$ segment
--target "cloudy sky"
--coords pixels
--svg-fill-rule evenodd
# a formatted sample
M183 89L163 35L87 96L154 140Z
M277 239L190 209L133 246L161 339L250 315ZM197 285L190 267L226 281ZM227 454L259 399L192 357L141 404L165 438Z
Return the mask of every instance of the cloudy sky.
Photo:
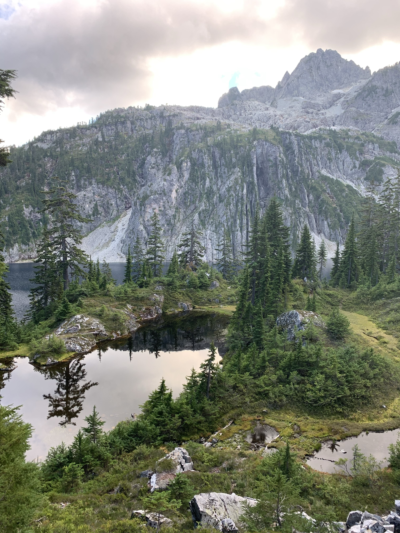
M8 101L0 117L0 137L8 144L22 144L45 130L85 121L108 109L148 103L216 106L219 96L235 84L241 89L262 85L276 85L286 71L291 72L303 56L320 48L337 50L342 56L374 71L400 60L400 0L252 0L5 0L0 0L0 68L18 70L15 87L18 91L17 99Z

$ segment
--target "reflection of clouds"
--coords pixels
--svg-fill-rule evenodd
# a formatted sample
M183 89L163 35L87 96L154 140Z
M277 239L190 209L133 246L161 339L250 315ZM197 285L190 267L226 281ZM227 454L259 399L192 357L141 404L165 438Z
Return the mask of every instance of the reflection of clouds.
M198 370L208 353L209 349L197 350L163 351L157 360L149 350L131 351L131 361L127 351L108 348L103 354L100 362L96 351L81 358L71 361L70 370L74 376L77 398L83 408L79 412L74 408L75 418L71 419L77 425L68 424L62 427L58 424L59 420L56 415L48 419L48 401L43 401L43 393L50 388L57 391L60 385L60 394L46 395L60 400L60 409L65 408L62 420L68 420L72 411L68 409L73 399L66 396L67 389L71 390L72 386L67 387L66 369L53 367L39 371L30 365L26 358L18 359L18 366L2 391L4 404L22 405L21 412L24 421L31 423L34 428L31 444L31 450L26 454L29 460L44 459L49 449L64 441L68 446L84 422L84 417L90 414L95 404L105 423L104 429L109 430L122 420L130 418L131 413L139 413L141 405L147 400L150 393L157 388L163 376L176 398L183 389L183 384L193 368ZM82 388L90 383L98 382L98 386L93 386L84 391L85 400L80 396ZM78 367L84 363L86 375L82 380L78 379L83 370ZM57 402L49 407L57 407Z

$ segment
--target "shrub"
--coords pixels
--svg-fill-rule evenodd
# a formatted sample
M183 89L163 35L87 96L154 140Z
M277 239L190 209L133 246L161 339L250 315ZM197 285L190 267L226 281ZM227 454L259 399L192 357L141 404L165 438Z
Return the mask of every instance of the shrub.
M63 340L58 337L54 335L51 335L46 338L39 340L32 340L29 345L29 349L30 355L40 354L41 355L60 355L66 353L66 348Z
M341 340L345 338L349 334L350 330L350 323L347 317L341 313L338 309L334 309L329 316L327 323L327 330L330 337L334 340Z

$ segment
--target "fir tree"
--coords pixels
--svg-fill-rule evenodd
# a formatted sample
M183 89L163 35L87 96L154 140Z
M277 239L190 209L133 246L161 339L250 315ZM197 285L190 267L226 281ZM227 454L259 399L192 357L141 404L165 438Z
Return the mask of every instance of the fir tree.
M60 304L60 305L57 310L56 315L58 320L64 320L69 317L72 311L71 305L66 296L64 295L63 299Z
M87 265L87 255L78 247L81 243L81 235L76 223L80 223L89 222L89 219L85 218L80 215L77 207L74 202L77 198L75 194L67 190L66 182L56 177L53 180L53 187L47 191L43 191L45 198L43 201L44 207L43 212L49 217L51 224L49 228L51 248L56 266L61 275L64 291L67 291L70 281L70 275L77 276L84 276L83 266Z
M141 275L142 271L142 267L144 260L144 254L142 244L140 240L139 236L137 236L135 242L132 253L132 277L133 281L137 283Z
M333 264L330 276L331 276L331 281L333 285L337 285L340 268L340 254L339 243L337 243L336 248L335 256L333 257L332 262Z
M95 269L94 264L91 257L90 257L88 261L88 265L87 278L89 282L91 282L95 281Z
M32 317L36 321L41 317L46 317L46 310L52 303L56 303L59 299L60 295L60 284L61 280L55 262L55 258L53 253L48 231L45 227L42 238L37 248L37 257L34 261L34 277L30 280L34 286L31 288L29 297L30 301L30 309Z
M0 405L0 527L0 531L6 533L13 533L19 531L30 531L35 512L40 505L42 500L38 465L32 462L25 462L25 455L29 448L29 440L32 435L32 427L28 424L24 423L18 413L18 408Z
M258 349L262 351L265 332L265 327L262 307L260 301L256 307L254 311L255 318L254 320L253 339Z
M344 287L350 288L357 283L359 275L358 255L355 230L354 217L352 217L341 258L340 263L339 278L340 276L340 284Z
M0 232L0 349L12 349L16 348L16 336L18 327L15 319L12 304L12 297L10 291L10 286L5 279L8 268L5 262L4 257L2 254L4 241L3 236Z
M128 252L126 258L125 268L124 275L123 284L128 284L132 282L132 258L131 254L130 247L128 247Z
M210 347L210 351L206 360L202 363L200 367L202 370L206 380L206 398L209 399L211 382L213 375L216 371L216 367L214 363L216 358L216 353L217 351L213 341Z
M395 281L396 275L396 256L394 253L391 260L389 263L389 265L386 274L388 282L389 283L391 283Z
M16 91L11 86L12 81L16 78L16 74L15 70L0 70L0 111L2 110L4 103L4 99L7 98L14 97ZM0 166L5 166L11 162L9 158L9 153L7 149L3 147L0 147ZM4 142L0 140L0 143Z
M315 280L316 276L316 267L315 246L311 234L307 225L304 225L299 245L296 252L296 255L293 267L293 277L302 279Z
M95 280L97 284L100 284L101 278L101 274L99 258L97 258L95 269Z
M191 227L191 228L182 235L180 243L178 244L179 254L179 262L184 267L188 266L192 269L196 270L200 265L205 252L204 246L201 243L202 232L195 227L193 221Z
M102 427L106 422L102 421L97 411L95 405L93 408L92 414L88 415L85 419L87 426L82 428L83 433L87 435L93 444L98 444L101 437L103 433Z
M106 289L107 284L115 284L115 281L112 274L112 271L109 264L107 263L105 259L104 259L101 267L102 283Z
M235 275L235 266L233 257L231 240L228 231L225 229L223 232L217 248L219 254L219 258L217 262L218 269L221 273L225 280L232 281Z
M148 240L147 252L146 253L147 260L153 275L153 277L157 277L161 276L162 272L162 267L164 259L164 246L161 235L162 231L161 226L159 220L159 216L155 210L151 218L151 233Z
M275 267L274 262L282 260L278 258L280 249L283 255L283 268L284 276L282 285L283 289L290 281L291 271L291 254L289 238L289 228L284 223L282 210L277 199L273 198L271 201L265 214L266 231L268 236L271 258L271 271L272 281Z
M322 271L324 266L326 265L327 253L326 245L324 240L322 240L320 246L318 250L318 257L319 273L319 277L321 281L322 279Z
M175 276L178 274L179 270L179 265L178 256L176 250L175 250L171 259L171 261L168 268L167 275L168 277Z

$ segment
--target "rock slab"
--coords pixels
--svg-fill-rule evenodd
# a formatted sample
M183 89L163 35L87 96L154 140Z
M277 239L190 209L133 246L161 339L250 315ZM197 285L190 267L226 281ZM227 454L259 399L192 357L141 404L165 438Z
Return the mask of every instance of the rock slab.
M201 493L194 496L190 503L190 508L195 524L201 524L202 527L212 527L222 532L233 531L238 531L238 526L240 523L240 517L244 513L246 505L254 506L258 501L252 498L242 497L232 494L211 492L209 493Z

